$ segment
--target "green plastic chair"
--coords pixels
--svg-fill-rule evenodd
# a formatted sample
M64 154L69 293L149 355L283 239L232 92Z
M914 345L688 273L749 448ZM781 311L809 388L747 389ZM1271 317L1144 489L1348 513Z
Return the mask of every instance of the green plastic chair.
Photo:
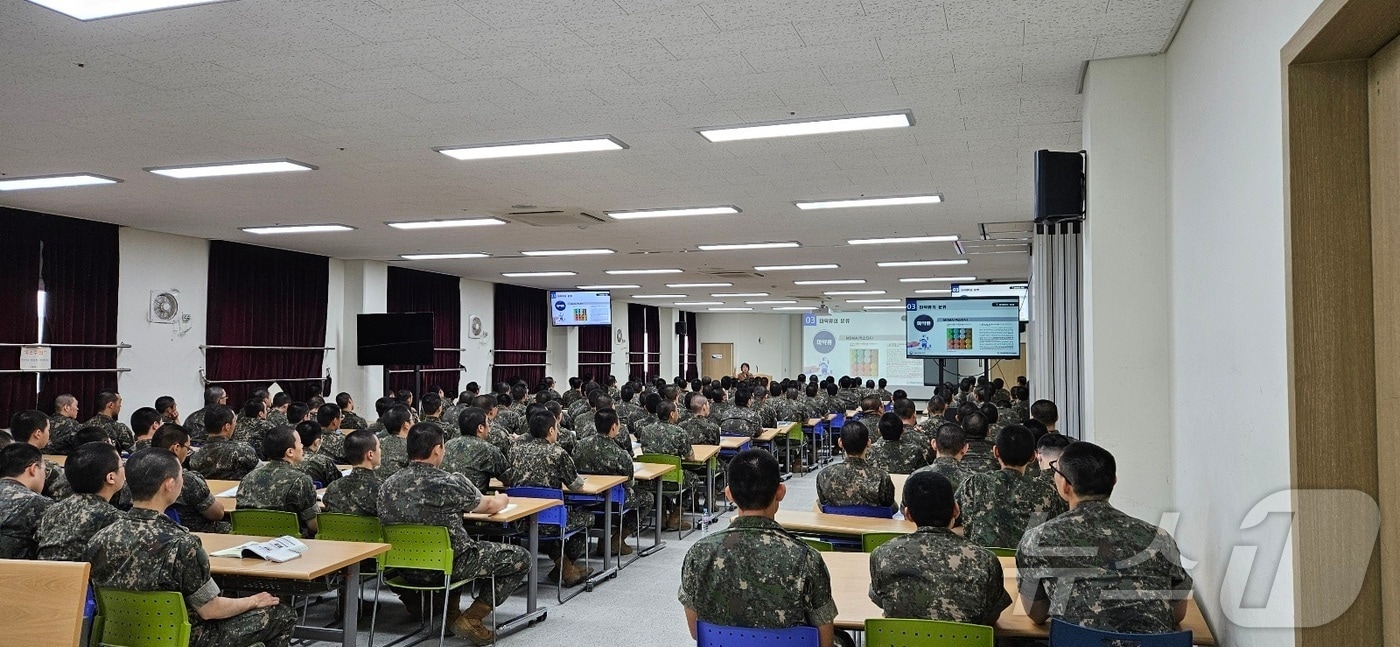
M317 519L318 530L317 539L369 543L384 543L383 529L378 518L374 517L336 513L319 513ZM379 570L379 559L371 558L361 562L361 577L377 577ZM369 647L373 647L377 616L372 612ZM380 590L376 580L375 598L378 598Z
M660 477L663 483L663 492L670 493L668 484L674 484L679 501L683 501L684 495L687 490L684 485L685 474L680 457L668 454L645 453L636 457L633 461L643 463L653 463L673 465L677 468ZM698 524L688 533L677 529L678 537L682 539L698 530ZM655 505L663 505L662 501L656 501Z
M831 542L815 539L807 538L803 538L803 541L810 547L819 552L834 552L835 548Z
M448 593L471 583L471 579L456 581L451 580L454 568L454 554L447 528L442 526L401 524L382 526L384 540L393 547L382 556L380 578L382 585L384 570L411 569L443 573L442 585L420 585L409 583L400 576L389 579L388 583L392 588L422 592L443 592L443 622L440 630L439 643L441 647L445 639ZM431 605L423 605L426 616L420 623L420 627L405 639L430 630L434 614ZM376 618L379 596L376 596L373 614ZM492 619L493 632L496 627L494 605ZM494 592L494 575L490 580Z
M239 509L230 513L232 529L232 534L256 536L275 537L286 536L301 537L301 528L297 515L290 512L254 509Z
M873 532L862 534L862 548L863 552L871 552L888 541L903 536L907 533L883 532Z
M995 647L993 628L989 626L941 621L914 619L873 619L866 619L865 630L865 647Z
M187 647L190 639L191 627L183 598L178 592L162 591L143 592L98 587L96 591L98 611L93 621L91 646L96 647Z
M987 547L986 549L999 557L1008 557L1015 558L1017 555L1017 548L991 547Z

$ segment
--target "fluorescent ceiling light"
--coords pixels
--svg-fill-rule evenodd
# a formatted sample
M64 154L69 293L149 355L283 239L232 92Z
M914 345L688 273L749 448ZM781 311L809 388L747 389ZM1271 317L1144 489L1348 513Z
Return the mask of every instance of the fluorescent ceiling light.
M227 1L225 0L30 0L31 2L82 21L86 21L116 16Z
M150 167L143 169L155 174L178 179L187 179L213 177L317 170L316 166L287 159L278 160L262 160L231 162L223 162L203 164L165 167Z
M406 254L399 256L405 260L441 260L464 259L485 258L490 255L483 253L430 253L428 254Z
M617 270L606 270L605 273L612 275L633 275L656 274L666 274L681 273L682 269L668 268L666 269L639 269Z
M850 291L827 291L822 294L828 296L862 296L881 295L886 294L886 290L854 290Z
M849 285L864 284L867 282L862 279L836 279L832 280L804 280L794 281L795 285L807 286L824 285Z
M959 239L957 235L939 235L937 236L903 237L858 239L848 240L846 244L853 245L880 244L921 243L955 242Z
M904 310L905 306L900 305L892 306L882 306L875 305L871 306L864 306L864 310Z
M796 248L801 246L798 242L764 242L760 243L719 244L699 245L697 248L702 251L719 251L742 250L767 249L786 248Z
M503 225L507 222L498 218L485 217L481 218L455 219L390 222L385 222L388 226L404 230L411 230L445 228L468 227L496 225Z
M69 187L110 184L123 182L119 179L85 173L68 174L11 178L0 179L0 191Z
M525 251L519 252L525 256L537 257L554 256L593 255L606 255L615 253L615 250L609 249L564 249L560 250L539 250Z
M840 208L899 206L942 203L942 198L941 194L923 194L919 195L845 199L821 201L803 201L793 202L796 207L802 210L833 209Z
M836 269L840 267L838 264L807 264L803 265L784 265L762 266L755 266L755 271L768 271L809 270Z
M672 305L679 306L702 306L723 305L724 301L697 301L695 302L676 302Z
M940 266L963 265L968 264L968 259L956 259L952 260L914 261L897 261L881 262L877 263L877 267L904 267L927 266Z
M751 311L754 309L750 307L712 307L707 310L715 312L730 312Z
M683 294L637 294L631 296L631 298L638 299L680 299L687 298L687 295Z
M475 160L573 153L622 150L628 148L626 144L608 135L559 139L512 142L472 145L436 147L433 150L459 160Z
M977 277L920 277L916 278L901 278L899 282L906 283L935 282L968 282L975 281Z
M304 233L321 233L351 231L356 228L340 224L312 224L310 225L282 225L242 228L244 232L255 234L281 234Z
M742 292L740 293L713 293L709 295L712 297L765 297L770 295L766 292Z
M850 299L846 300L846 303L851 304L869 304L892 303L899 303L903 301L902 299L892 298L887 298L885 299Z
M816 306L787 306L785 307L775 307L771 310L778 311L811 311L816 309Z
M502 276L510 278L528 278L551 277L574 276L577 272L569 271L539 271L535 272L512 272L502 273Z
M637 284L598 284L596 285L579 285L575 287L580 290L600 290L623 289L634 289L642 287Z
M746 305L779 305L794 304L798 302L795 300L763 300L761 301L746 301Z
M715 215L725 215L742 213L740 209L734 206L716 206L710 207L676 208L606 211L606 215L617 220L675 217Z
M849 132L868 130L909 127L913 125L912 111L902 110L893 112L814 118L794 119L746 125L698 128L697 132L709 141L714 143L755 139Z
M925 289L921 290L915 290L915 293L920 294L951 294L951 289Z
M716 282L712 283L682 283L666 284L666 287L673 288L695 288L718 287L730 287L734 284L727 282Z

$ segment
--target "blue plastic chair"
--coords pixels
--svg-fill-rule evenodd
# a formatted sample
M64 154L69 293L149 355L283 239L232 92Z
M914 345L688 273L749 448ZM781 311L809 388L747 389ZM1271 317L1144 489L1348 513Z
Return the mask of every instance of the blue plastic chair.
M1193 635L1190 630L1161 634L1131 634L1111 632L1085 627L1056 619L1052 619L1049 638L1049 647L1102 647L1109 645L1145 647L1191 647L1193 643Z
M172 505L164 511L165 515L177 524L183 525L180 514L176 508Z
M762 629L721 626L697 621L697 647L765 647L773 645L780 645L784 647L818 647L820 644L818 628L807 626L799 626L780 629Z
M821 509L823 513L865 517L882 518L888 519L893 518L894 510L891 508L886 508L877 506L861 505L835 506L822 505Z
M568 539L587 529L568 530L568 506L556 506L537 513L538 526L554 526L558 528L558 540L561 544L560 549L562 556L563 545ZM562 489L530 486L518 486L506 488L507 495L512 498L520 497L531 498L564 500L564 493ZM581 587L565 598L564 594L563 573L561 568L556 598L561 605L589 588ZM585 550L584 561L587 562L587 554ZM548 540L554 540L554 536L549 536Z
M589 505L595 520L595 528L603 528L603 515L616 515L616 522L612 529L614 533L620 532L626 518L630 514L636 516L640 527L640 509L634 505L629 508L626 501L626 488L624 483L611 487L612 508L606 510L602 508L606 501L605 495L601 493L595 495L564 492L566 502L570 504L584 503ZM641 545L639 532L633 558L624 563L620 554L612 556L617 560L619 570L640 558ZM603 568L608 568L606 563Z

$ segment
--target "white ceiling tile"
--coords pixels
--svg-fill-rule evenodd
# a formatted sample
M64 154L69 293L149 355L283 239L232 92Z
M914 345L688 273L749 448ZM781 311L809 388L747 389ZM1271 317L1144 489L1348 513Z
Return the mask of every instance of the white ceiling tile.
M720 56L640 65L627 65L621 66L623 70L642 84L663 83L678 80L686 80L749 74L755 71L739 53Z
M436 38L429 37L412 40L368 43L354 46L318 50L323 54L342 62L351 69L367 69L388 67L396 65L420 64L461 59L464 55Z
M706 85L719 95L748 93L763 91L781 91L785 89L803 88L824 85L828 83L819 68L808 68L758 74L746 74L731 76L717 76L704 79Z
M683 33L659 38L659 42L677 59L686 59L718 56L736 52L743 53L794 48L805 44L791 24L780 24L741 30L693 34Z
M847 40L857 37L863 38L947 31L946 15L940 5L877 13L871 12L866 2L868 15L797 21L792 23L807 44Z
M648 38L657 38L678 34L695 34L715 32L720 29L699 6L665 11L638 13L603 19L573 19L566 21L568 28L575 34L590 44L601 45L611 42Z
M802 69L826 65L849 64L859 65L863 63L881 61L882 57L874 38L855 41L810 46L780 50L749 52L744 55L754 69L760 73Z
M656 39L649 38L583 48L552 51L542 53L540 57L560 72L585 72L599 68L626 65L643 65L653 63L674 61L676 57Z
M463 0L460 5L479 20L496 28L503 28L527 26L543 20L552 19L565 15L582 19L608 18L627 14L620 6L610 0Z
M792 22L794 15L809 19L819 19L860 16L864 14L860 0L733 0L726 2L712 2L702 5L705 11L721 29L728 30L746 29L759 26Z
M1164 50L1172 31L1168 29L1154 31L1120 34L1106 34L1098 36L1093 57L1099 59L1161 53Z

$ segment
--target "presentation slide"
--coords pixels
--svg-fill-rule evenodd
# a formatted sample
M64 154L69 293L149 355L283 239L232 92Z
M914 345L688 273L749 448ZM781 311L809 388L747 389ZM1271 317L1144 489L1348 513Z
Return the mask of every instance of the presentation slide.
M990 284L982 283L980 284L955 284L951 286L951 294L955 297L1004 296L1016 296L1019 300L1019 316L1021 321L1029 322L1029 314L1028 283L1012 283Z
M892 387L923 387L923 360L906 358L904 312L858 312L823 315L808 313L803 315L803 373L823 376L856 376L865 380L885 378Z
M596 292L557 292L551 291L549 296L552 321L555 326L574 326L611 325L611 312L610 293L606 291Z
M1007 297L962 297L958 298L924 299L910 298L906 300L906 352L909 358L928 359L971 359L1014 358L1020 356L1019 312L1019 299Z

